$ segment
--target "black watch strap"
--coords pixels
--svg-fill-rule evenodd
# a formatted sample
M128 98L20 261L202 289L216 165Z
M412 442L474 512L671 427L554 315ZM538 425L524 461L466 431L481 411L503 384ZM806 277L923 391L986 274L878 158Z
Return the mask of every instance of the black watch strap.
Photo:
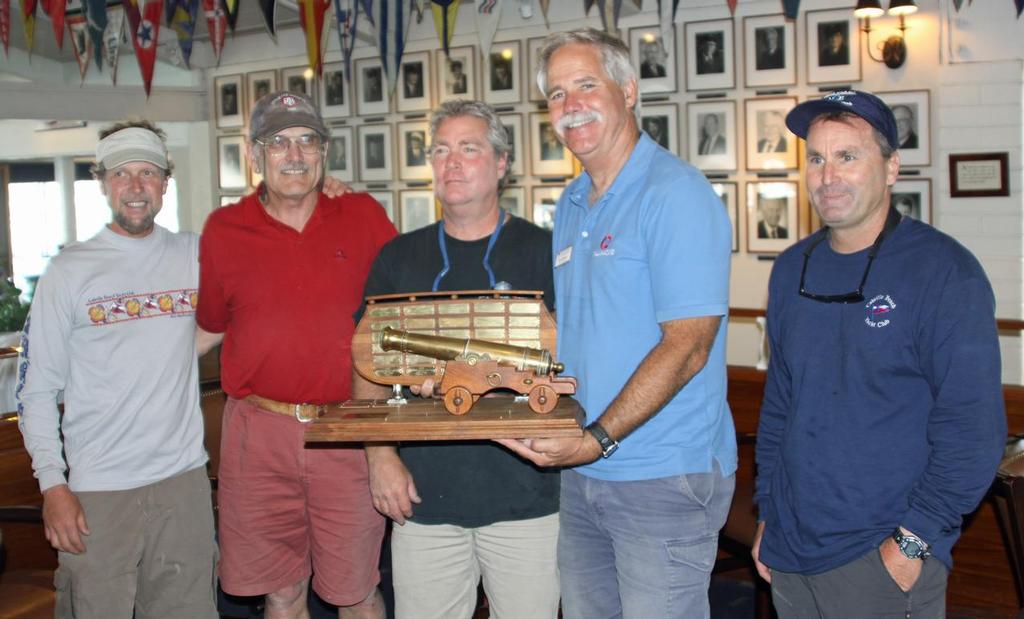
M613 454L619 447L619 443L611 438L602 426L596 420L585 428L597 441L602 451L602 457L607 458Z

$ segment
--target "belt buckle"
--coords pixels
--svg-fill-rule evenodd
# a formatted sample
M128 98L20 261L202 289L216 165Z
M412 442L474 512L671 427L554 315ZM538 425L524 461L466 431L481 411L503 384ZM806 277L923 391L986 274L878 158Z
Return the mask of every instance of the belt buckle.
M303 404L295 404L294 409L294 418L301 423L305 424L310 423L320 416L321 412L325 408L321 405ZM315 415L311 417L304 417L302 414L302 408L306 406L315 407Z

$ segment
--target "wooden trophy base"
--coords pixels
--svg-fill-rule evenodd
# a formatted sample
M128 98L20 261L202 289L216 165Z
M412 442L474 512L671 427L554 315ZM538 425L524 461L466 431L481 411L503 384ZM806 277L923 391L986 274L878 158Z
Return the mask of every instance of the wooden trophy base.
M581 437L585 418L584 411L577 401L569 397L560 397L554 410L546 415L531 411L527 402L516 402L513 397L500 396L479 399L465 415L453 415L446 410L443 401L435 399L409 399L407 404L389 405L383 400L351 400L329 408L325 415L310 423L305 432L305 442L417 441L430 441L471 439Z

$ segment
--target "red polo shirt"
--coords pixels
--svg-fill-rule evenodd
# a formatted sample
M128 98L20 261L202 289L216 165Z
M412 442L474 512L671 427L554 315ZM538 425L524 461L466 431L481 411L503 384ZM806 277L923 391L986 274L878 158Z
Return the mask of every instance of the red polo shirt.
M367 194L357 193L331 199L322 194L302 233L274 220L252 193L238 203L215 210L208 218L200 242L200 285L196 322L208 332L223 333L221 383L227 394L238 399L253 394L284 402L307 403L334 402L349 398L351 383L351 341L354 330L353 315L360 306L365 280L379 249L397 233L380 205Z

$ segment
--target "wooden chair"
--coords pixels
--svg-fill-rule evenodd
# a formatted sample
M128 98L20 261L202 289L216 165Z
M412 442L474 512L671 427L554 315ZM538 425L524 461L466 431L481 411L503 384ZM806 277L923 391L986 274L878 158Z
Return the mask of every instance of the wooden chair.
M1024 436L1009 436L1002 460L991 488L991 494L994 500L998 519L1008 553L1021 609L1017 619L1024 619Z

